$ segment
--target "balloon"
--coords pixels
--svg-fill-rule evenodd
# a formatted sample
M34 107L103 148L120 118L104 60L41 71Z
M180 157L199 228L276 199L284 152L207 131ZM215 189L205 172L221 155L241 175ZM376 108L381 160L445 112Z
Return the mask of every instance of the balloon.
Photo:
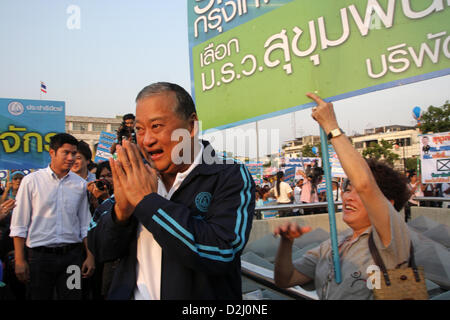
M418 106L417 106L413 108L413 115L414 119L419 120L421 117L421 108Z
M312 152L317 155L318 151L318 148L314 146L313 148L312 146Z

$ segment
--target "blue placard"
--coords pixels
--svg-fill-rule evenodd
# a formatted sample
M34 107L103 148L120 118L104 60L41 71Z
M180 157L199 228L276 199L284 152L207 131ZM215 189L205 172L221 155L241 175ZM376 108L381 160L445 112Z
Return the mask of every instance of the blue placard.
M61 101L34 100L7 98L0 98L0 169L16 169L31 168L36 169L46 167L50 161L49 148L50 138L57 133L65 132L65 102Z
M115 134L104 131L102 131L100 135L99 142L97 146L97 149L94 161L96 163L102 162L107 160L112 157L111 152L110 154L110 149L116 138Z

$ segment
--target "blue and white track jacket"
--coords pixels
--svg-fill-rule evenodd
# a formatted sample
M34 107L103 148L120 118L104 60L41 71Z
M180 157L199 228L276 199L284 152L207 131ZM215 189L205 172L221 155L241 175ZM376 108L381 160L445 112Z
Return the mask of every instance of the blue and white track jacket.
M126 225L116 223L114 212L114 198L110 198L99 207L94 216L88 236L89 247L98 261L103 262L120 259L108 295L108 299L129 299L133 297L136 281L137 226L139 222L149 230L162 249L161 288L161 299L242 299L241 286L240 255L248 239L251 228L255 205L255 184L245 165L216 157L216 162L212 164L200 163L186 178L169 201L156 193L148 194L138 205L129 221Z

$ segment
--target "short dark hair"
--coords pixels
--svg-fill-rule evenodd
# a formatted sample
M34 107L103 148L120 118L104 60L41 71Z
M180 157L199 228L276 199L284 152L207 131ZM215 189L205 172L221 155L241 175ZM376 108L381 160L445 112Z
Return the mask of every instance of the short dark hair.
M378 186L386 198L394 201L394 207L398 212L402 209L410 197L410 191L407 185L408 183L407 179L405 175L393 169L388 163L381 161L373 159L366 159L366 160Z
M100 179L100 175L103 169L107 168L110 172L111 170L111 169L109 161L103 161L99 163L98 162L97 169L95 175L96 175L96 179Z
M88 163L87 168L90 172L91 170L98 167L97 163L91 161L91 162Z
M65 133L58 133L50 138L50 149L54 150L56 153L59 148L65 144L70 144L78 147L78 140L73 136L69 134Z
M90 148L88 144L85 141L81 140L80 140L77 147L77 152L81 153L86 159L86 160L90 161L92 157L92 153Z
M196 113L195 105L191 96L185 89L180 86L176 84L165 82L157 82L143 88L139 93L136 98L136 102L144 98L164 92L174 92L176 96L177 104L175 111L181 118L186 120L190 117L192 113Z
M126 114L122 117L122 119L123 121L131 119L131 120L135 120L135 118L134 114L130 113Z

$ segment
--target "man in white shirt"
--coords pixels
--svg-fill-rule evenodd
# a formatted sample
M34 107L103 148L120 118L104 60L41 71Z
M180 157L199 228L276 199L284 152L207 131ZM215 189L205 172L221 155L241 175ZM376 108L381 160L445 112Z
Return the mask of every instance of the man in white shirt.
M52 300L55 288L58 299L81 299L81 278L76 279L80 272L83 277L91 276L95 268L93 255L86 251L87 256L83 263L84 248L87 250L87 232L91 216L88 207L86 187L86 181L70 170L74 162L78 143L77 139L67 133L61 133L52 137L50 143L50 151L51 163L47 168L41 169L26 176L21 183L16 199L16 206L12 216L10 236L14 238L15 260L15 272L18 279L23 282L28 283L29 297L33 300Z

